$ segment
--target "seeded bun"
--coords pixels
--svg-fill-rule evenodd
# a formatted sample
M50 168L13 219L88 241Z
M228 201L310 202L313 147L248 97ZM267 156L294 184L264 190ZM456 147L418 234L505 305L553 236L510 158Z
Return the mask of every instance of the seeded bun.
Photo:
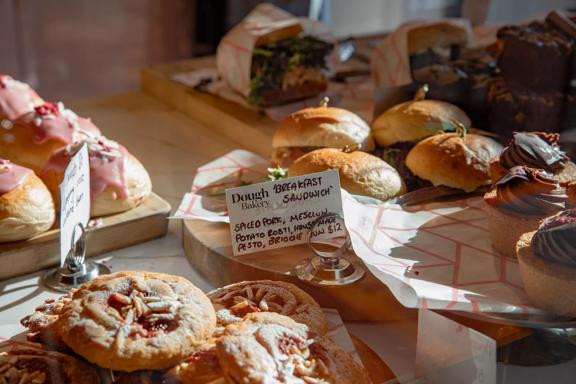
M498 143L487 137L475 134L467 134L464 139L456 133L444 133L427 138L416 144L408 154L406 161L406 165L414 175L431 182L436 186L441 185L461 189L467 192L472 192L481 186L490 184L489 165L490 160L499 155L504 148Z
M408 101L397 105L389 109L379 116L372 124L372 131L374 138L379 145L385 147L404 142L414 142L438 133L439 131L456 130L452 121L456 121L460 123L467 129L471 127L471 121L464 111L452 104L437 100L421 100L417 101Z
M288 170L288 176L297 176L334 169L338 169L341 187L353 194L368 196L384 201L404 193L406 189L404 182L396 170L387 163L379 158L364 152L358 151L348 153L341 150L330 148L326 148L313 151L297 159Z

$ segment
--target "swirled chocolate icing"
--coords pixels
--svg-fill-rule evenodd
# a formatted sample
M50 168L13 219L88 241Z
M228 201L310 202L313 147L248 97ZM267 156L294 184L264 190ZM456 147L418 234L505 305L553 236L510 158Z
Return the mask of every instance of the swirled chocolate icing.
M504 150L500 157L500 162L505 168L509 169L515 166L524 165L534 168L542 169L548 172L553 172L559 169L563 168L568 159L564 152L560 150L558 143L559 135L540 132L515 132L509 144Z
M567 265L576 266L576 210L568 210L543 222L538 230L535 234L532 240L533 253L537 257L547 260Z
M565 188L561 187L558 182L541 170L522 166L515 166L500 180L496 183L498 207L503 210L524 216L541 216L554 213L564 208L568 197L565 192Z

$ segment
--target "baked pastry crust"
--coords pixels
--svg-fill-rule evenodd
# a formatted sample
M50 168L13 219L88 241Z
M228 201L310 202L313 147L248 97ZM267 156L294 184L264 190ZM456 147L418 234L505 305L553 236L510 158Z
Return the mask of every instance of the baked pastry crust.
M0 353L0 382L7 383L56 384L62 383L79 384L96 384L101 382L96 371L86 364L75 358L61 353L28 347L18 346L9 351Z
M327 325L325 317L320 307L312 297L295 285L279 281L263 280L241 282L229 285L208 293L208 297L212 302L216 310L218 325L222 327L239 322L249 314L255 312L274 312L291 318L297 322L307 325L310 330L320 335L327 334Z
M76 289L73 289L65 295L61 296L56 299L48 299L42 304L36 308L34 313L25 317L20 321L22 325L28 329L27 338L30 341L42 343L47 349L64 351L69 349L62 339L56 326L56 323L65 305L71 301L72 296Z
M348 354L324 337L313 338L308 331L308 327L289 318L275 313L252 313L241 322L227 327L223 336L216 341L216 350L225 376L228 381L236 383L307 383L360 384L369 382L367 375L352 359Z
M516 250L521 274L525 290L531 302L537 307L559 315L572 316L576 316L576 297L574 293L576 289L576 268L546 260L535 256L531 245L532 239L537 231L534 231L523 234L520 238L517 244Z
M71 349L91 362L105 368L128 372L145 369L164 369L173 366L192 352L195 345L202 343L211 336L215 328L216 320L214 309L205 294L183 277L159 273L145 272L119 272L109 275L102 276L84 285L74 293L70 302L64 306L57 323L58 330L63 339Z
M224 384L225 382L221 367L217 356L215 344L216 338L211 340L195 349L194 352L183 361L165 373L162 378L162 382L166 384L213 384L220 383Z

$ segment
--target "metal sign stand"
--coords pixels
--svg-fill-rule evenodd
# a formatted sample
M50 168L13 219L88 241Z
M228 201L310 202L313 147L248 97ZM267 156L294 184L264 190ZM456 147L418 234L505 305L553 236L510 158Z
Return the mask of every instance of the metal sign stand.
M83 224L79 223L74 227L71 249L66 258L63 266L47 271L42 278L43 284L54 290L62 292L67 292L101 275L111 273L110 269L106 265L85 260L86 250L86 231ZM75 241L77 229L81 231L80 237Z
M357 260L351 260L343 256L350 246L351 242L350 236L343 219L339 214L333 213L329 213L319 217L310 224L310 228L308 234L308 245L315 256L303 260L296 265L294 270L297 277L302 280L315 285L330 286L342 286L351 284L359 280L364 276L366 271L362 263ZM315 229L324 223L328 219L337 220L341 222L341 226L345 232L346 239L342 245L334 251L330 252L320 250L315 247L313 239L313 234Z

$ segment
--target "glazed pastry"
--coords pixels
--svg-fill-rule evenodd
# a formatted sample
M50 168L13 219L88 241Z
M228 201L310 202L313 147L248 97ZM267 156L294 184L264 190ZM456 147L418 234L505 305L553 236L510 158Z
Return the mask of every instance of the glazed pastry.
M313 298L293 284L278 281L262 280L237 283L220 288L208 294L216 310L218 325L224 326L241 321L248 314L254 312L275 312L289 317L300 323L307 325L311 331L324 335L327 331L327 324L322 310Z
M540 132L515 132L508 146L504 149L499 158L494 159L490 164L490 173L491 177L494 182L504 177L508 170L516 166L520 166L524 165L533 168L541 169L550 174L560 182L571 182L576 180L576 166L558 146L559 135L555 134Z
M76 141L87 135L100 135L99 129L88 119L79 117L61 103L53 104L49 102L35 107L33 112L28 113L2 128L2 145L0 145L0 156L7 159L32 169L36 174L40 171L49 158L52 152Z
M1 129L9 130L10 122L27 113L33 112L35 106L41 105L43 101L29 85L14 79L8 75L0 74L0 131L2 134L7 133Z
M57 323L58 330L64 341L71 349L91 362L105 368L128 372L146 369L165 369L173 366L193 352L194 346L207 340L213 333L216 323L216 318L213 307L207 297L189 281L181 277L159 273L145 272L120 272L102 276L85 284L73 294L72 300L64 306Z
M168 384L208 384L225 383L224 378L216 352L215 339L213 339L208 342L196 348L193 353L180 363L168 371L163 376L163 383Z
M251 313L241 322L228 326L223 336L216 341L216 350L224 375L229 382L250 384L263 383L310 383L355 384L370 383L367 375L353 360L350 356L325 337L314 338L309 332L308 327L289 318L275 313Z
M61 296L56 299L48 299L42 304L36 308L34 313L25 317L20 321L22 325L28 329L27 338L29 341L42 343L47 349L64 351L69 349L63 341L59 334L56 326L56 322L64 306L71 301L72 295L77 289L73 289L65 295Z
M492 245L495 250L508 257L515 257L516 244L520 236L524 233L535 230L543 219L565 209L568 198L563 187L555 180L541 170L520 166L516 166L509 170L505 177L499 180L493 189L484 196Z
M517 253L521 275L527 295L532 303L537 307L553 313L572 317L576 316L576 298L573 293L576 288L576 244L574 240L576 236L576 210L568 210L560 213L544 221L536 231L525 233L517 243Z
M0 243L23 240L33 237L51 228L55 219L55 212L52 197L44 184L30 169L19 166L7 160L0 159Z
M15 347L9 351L0 353L0 382L8 384L58 384L62 383L77 384L96 384L101 382L97 373L94 369L77 359L61 353L48 351L29 347Z
M88 147L90 170L91 208L91 217L97 217L117 213L134 208L147 198L151 192L151 183L149 175L140 162L121 145L102 136L96 137L87 136L81 140L55 151L39 174L52 193L57 204L60 200L59 191L59 186L63 179L65 170L71 158L85 143Z

